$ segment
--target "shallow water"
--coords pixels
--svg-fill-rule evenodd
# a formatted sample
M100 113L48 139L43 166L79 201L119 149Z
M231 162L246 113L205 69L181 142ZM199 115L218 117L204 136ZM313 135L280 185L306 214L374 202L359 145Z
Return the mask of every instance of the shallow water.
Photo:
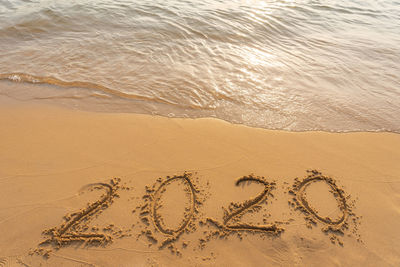
M32 1L0 0L0 93L14 98L56 102L78 108L112 112L136 112L178 117L217 117L231 122L266 128L296 131L313 130L338 131L400 131L400 2L372 0L360 1L327 1L276 0L272 1L238 0L139 1L91 0L69 1Z

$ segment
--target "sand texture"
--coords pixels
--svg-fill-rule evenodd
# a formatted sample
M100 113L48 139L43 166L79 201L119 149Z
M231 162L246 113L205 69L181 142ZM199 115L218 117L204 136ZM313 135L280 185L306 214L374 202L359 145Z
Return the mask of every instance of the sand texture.
M0 105L0 266L400 266L400 135L389 133L344 133L272 131L231 124L215 119L175 119L137 114L95 113L29 103L16 102L3 98Z

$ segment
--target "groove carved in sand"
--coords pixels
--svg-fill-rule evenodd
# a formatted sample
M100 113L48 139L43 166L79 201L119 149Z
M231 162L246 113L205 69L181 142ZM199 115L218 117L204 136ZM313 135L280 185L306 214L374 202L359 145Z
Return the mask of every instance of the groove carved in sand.
M338 187L335 180L332 178L322 175L322 173L316 170L308 170L309 175L302 180L296 178L295 182L289 192L293 196L292 201L289 201L289 205L296 210L300 210L305 215L305 219L309 228L311 228L319 222L325 226L321 230L329 235L332 243L338 242L339 245L343 245L343 241L339 240L338 236L343 236L346 230L348 230L351 223L353 228L352 233L358 236L358 241L361 241L357 231L360 217L357 217L353 211L355 203L354 201L350 201L350 196L346 196L344 190ZM318 214L318 211L313 208L307 200L305 196L307 188L312 184L317 182L323 182L328 185L331 192L338 203L338 207L342 214L338 219L334 220L329 217L323 217ZM349 220L350 216L354 219Z
M175 235L184 230L192 218L194 214L195 208L196 194L196 190L193 185L189 178L189 175L185 174L182 176L175 176L163 182L154 194L152 205L152 217L155 225L157 229L161 232L166 235ZM159 200L163 190L169 184L178 179L181 180L188 186L190 194L190 210L185 214L184 219L181 225L176 229L167 229L163 224L161 216L157 213L158 205Z
M267 182L264 177L257 177L252 175L248 175L240 178L236 182L236 186L246 183L257 183L263 185L264 187L263 191L255 197L246 201L243 203L231 203L227 210L224 211L223 222L221 223L211 218L207 218L207 221L213 224L222 230L225 235L229 234L233 231L238 231L259 232L277 235L284 231L284 228L278 227L276 223L274 223L267 225L253 225L246 223L241 223L240 220L243 215L247 212L253 212L257 211L262 207L259 205L263 203L267 200L268 196L272 196L271 192L275 187L275 182Z
M92 232L87 233L83 232L89 227L86 224L95 216L107 208L113 203L113 199L118 196L116 193L120 180L119 178L115 178L110 181L110 184L104 183L99 183L91 184L86 186L95 189L100 189L105 190L105 194L102 195L99 200L89 204L87 207L77 212L65 216L66 221L61 226L49 229L44 231L43 234L51 236L50 238L40 243L40 245L50 244L54 245L58 248L65 245L75 242L85 242L88 244L104 244L112 241L112 236L107 234Z
M167 176L166 179L159 178L155 184L151 187L146 187L146 193L143 197L144 201L143 205L137 207L140 211L140 219L144 225L145 228L141 234L147 237L151 244L155 244L159 243L159 248L167 247L173 252L178 254L180 253L173 244L184 232L189 233L193 232L197 229L195 223L199 214L198 208L202 205L205 199L202 195L200 190L197 188L191 173L185 173L183 175L173 176L174 177ZM174 182L180 182L185 186L185 190L189 199L189 203L185 210L182 222L174 229L170 228L166 226L161 215L159 214L158 209L162 206L161 197L167 186Z

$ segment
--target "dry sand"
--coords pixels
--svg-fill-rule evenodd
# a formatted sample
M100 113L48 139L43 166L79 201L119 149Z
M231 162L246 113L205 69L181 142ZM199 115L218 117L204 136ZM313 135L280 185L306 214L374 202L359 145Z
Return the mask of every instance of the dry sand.
M178 119L132 114L108 114L70 110L58 107L16 102L2 98L0 105L0 266L276 266L400 266L400 135L388 133L336 133L314 132L298 133L266 130L231 124L215 119Z

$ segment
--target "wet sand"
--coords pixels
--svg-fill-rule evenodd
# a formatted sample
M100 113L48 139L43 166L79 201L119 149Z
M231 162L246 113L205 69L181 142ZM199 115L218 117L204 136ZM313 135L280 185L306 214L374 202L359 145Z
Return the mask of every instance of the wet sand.
M209 266L338 266L394 266L400 264L400 197L400 135L389 133L359 133L293 132L273 131L237 125L214 119L174 119L147 115L112 113L93 113L31 103L17 102L2 98L0 102L0 264L15 266Z

